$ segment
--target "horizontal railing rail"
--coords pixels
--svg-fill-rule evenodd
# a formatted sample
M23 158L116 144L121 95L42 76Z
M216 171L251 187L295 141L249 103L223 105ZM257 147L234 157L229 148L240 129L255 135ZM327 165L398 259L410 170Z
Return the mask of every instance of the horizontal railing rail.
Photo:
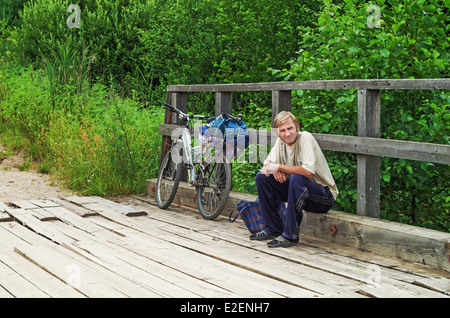
M223 84L207 84L185 85L169 85L166 92L227 92L250 91L296 90L315 89L407 89L450 89L450 79L368 79L366 80L321 80L290 82L275 82L253 83Z
M183 111L187 111L187 94L195 92L212 92L216 94L215 105L215 114L232 113L232 93L250 91L272 91L272 119L282 110L291 110L292 91L322 89L328 90L339 89L352 89L357 90L358 98L358 136L337 135L313 133L321 148L325 150L353 153L357 155L357 215L380 217L380 160L381 156L429 162L443 164L450 164L450 145L388 139L380 138L380 124L381 90L450 90L450 78L442 79L411 79L325 80L293 82L246 83L240 84L190 85L168 85L167 90L167 96L166 101ZM167 151L172 131L182 123L170 112L166 111L164 124L159 126L159 134L163 135L162 156ZM250 144L269 145L273 143L276 137L272 132L260 131L249 128Z

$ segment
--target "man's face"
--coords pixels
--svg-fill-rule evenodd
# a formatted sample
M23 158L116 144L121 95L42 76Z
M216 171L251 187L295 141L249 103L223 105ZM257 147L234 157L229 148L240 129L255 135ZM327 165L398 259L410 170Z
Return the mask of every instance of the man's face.
M286 143L290 146L294 144L297 139L299 129L299 125L296 125L292 119L289 119L289 120L283 123L278 126L278 135L282 141Z

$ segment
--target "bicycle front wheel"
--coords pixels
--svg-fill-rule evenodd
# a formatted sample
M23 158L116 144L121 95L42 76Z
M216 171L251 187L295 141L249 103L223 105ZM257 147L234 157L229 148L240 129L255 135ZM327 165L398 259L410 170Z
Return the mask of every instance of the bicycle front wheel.
M172 202L176 194L179 183L181 179L183 167L182 163L176 163L173 159L173 153L171 148L165 156L161 164L157 180L155 195L157 204L159 208L164 209L168 208Z
M214 162L207 164L201 169L199 169L199 175L201 179L201 185L197 187L197 204L199 211L203 218L211 220L216 218L222 211L230 194L232 183L232 175L230 163L225 162L225 158L222 162Z

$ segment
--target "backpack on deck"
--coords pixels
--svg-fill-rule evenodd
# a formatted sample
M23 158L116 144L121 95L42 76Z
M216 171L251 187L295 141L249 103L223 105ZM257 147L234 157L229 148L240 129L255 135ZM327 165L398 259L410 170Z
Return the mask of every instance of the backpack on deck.
M229 221L233 222L240 216L251 233L258 233L264 229L264 224L259 201L257 198L256 201L248 201L242 200L236 205L236 209L238 212L232 220L232 215L234 210L230 213L229 217ZM285 224L287 209L285 203L281 203L279 207L278 212Z

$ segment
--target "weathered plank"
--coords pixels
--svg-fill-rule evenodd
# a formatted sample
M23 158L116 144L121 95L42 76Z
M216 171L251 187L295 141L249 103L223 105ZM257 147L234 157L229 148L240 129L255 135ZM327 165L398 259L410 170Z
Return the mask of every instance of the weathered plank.
M382 90L395 89L450 89L450 79L446 78L438 79L372 79L362 80L358 79L352 80L320 80L289 82L276 82L254 83L222 84L171 85L167 85L167 92L216 92L261 91L272 91L314 89L378 89Z
M8 222L13 220L13 216L12 218L7 212L0 211L0 222Z
M20 208L21 209L36 209L40 208L40 207L34 204L29 201L25 200L19 200L11 202L14 205Z
M324 134L312 133L322 150L328 150L374 156L382 156L419 161L424 161L443 164L450 164L450 145L397 140L380 138ZM258 131L249 129L250 144L273 145L278 136L273 132L267 131ZM160 124L158 130L159 135L171 136L172 131L181 126L166 124ZM259 159L251 161L248 159L245 160L252 162L260 162ZM190 133L194 133L194 127Z
M232 114L232 93L230 92L216 92L215 105L215 115L217 116L223 113Z
M5 212L8 207L7 205L0 201L0 212Z
M35 232L45 237L54 242L61 243L66 241L70 241L71 239L64 235L58 232L53 230L50 224L42 222L38 219L32 214L31 210L17 209L7 209L8 214L15 218L14 219L19 221L22 225L27 227L31 229Z
M69 197L65 197L64 200L71 202L75 204L80 205L88 203L93 203L97 202L96 198L91 196L71 196ZM57 202L59 201L57 201L52 199L52 201Z
M51 198L50 200L69 210L79 216L84 217L95 215L97 214L97 213L82 207L82 204L90 203L94 203L97 202L96 200L91 197L79 197L81 198L77 199L74 197L64 198L66 199L56 198Z
M369 218L332 210L326 214L305 213L301 228L301 233L310 236L332 241L343 245L374 252L383 255L399 258L411 262L420 261L434 268L450 271L450 263L448 259L450 252L450 234L446 233L373 218ZM178 192L174 200L174 207L179 204L198 209L193 198L195 191L185 183L180 183ZM231 193L222 215L228 216L240 200L254 201L256 196ZM154 198L153 188L156 184L156 179L147 180L147 193L150 198ZM334 237L330 230L333 225L338 229Z
M450 244L450 234L379 219L368 218L337 211L331 211L324 215L312 213L306 213L302 222L301 232L307 235L322 238L347 246L352 246L363 250L370 251L383 255L400 258L410 262L418 262L418 261L434 268L450 271L450 265L448 261ZM333 236L330 230L332 226L336 226L337 232Z
M413 281L423 277L421 269L413 265L411 273L402 271L393 267L392 264L381 262L378 258L379 263L375 262L376 255L360 252L358 256L346 257L336 254L332 247L326 253L322 248L329 245L330 241L322 241L318 248L310 248L301 244L299 248L283 249L267 249L264 243L255 242L248 240L248 232L243 225L241 231L231 230L228 222L218 221L208 226L212 222L205 222L206 226L201 228L192 216L178 213L172 216L165 211L159 212L153 209L151 214L152 224L157 220L164 220L164 223L169 223L180 228L194 229L198 232L213 238L213 243L209 243L208 239L189 231L189 245L192 240L200 242L206 245L216 245L220 242L225 241L229 244L237 245L257 250L284 260L319 270L321 274L311 274L310 277L314 277L323 282L329 282L338 292L340 286L346 286L348 291L352 290L349 283L342 282L339 278L344 277L360 284L371 284L373 272L376 272L379 278L379 283L387 284L420 297L439 297L443 296L435 292L412 285ZM166 233L173 241L173 232L177 228L165 229L163 224L157 227ZM340 277L328 278L322 277L325 272ZM218 251L211 250L212 256L221 255L219 248ZM367 261L360 261L358 257L367 254ZM198 250L209 251L209 246ZM226 261L230 261L234 256L224 256L230 258ZM251 253L246 253L248 259ZM246 264L245 260L239 263ZM309 273L308 269L303 273ZM183 239L179 244L183 244Z
M450 295L450 281L448 278L440 277L422 277L424 278L415 279L414 284L421 286L443 293L447 295Z
M73 252L69 257L67 248L64 253L57 250L57 248L51 248L40 246L35 248L23 246L21 247L16 247L15 251L20 255L49 272L77 290L89 297L125 297L133 295L137 297L139 295L136 290L136 286L125 281L116 274L92 262L86 265L81 257L77 257Z
M143 236L134 236L132 241L126 240L122 240L123 246L136 251L140 254L189 275L194 276L237 294L241 297L283 297L299 297L314 296L313 292L286 283L234 265L209 256L194 250L170 242L161 238L159 233L154 233L144 230L141 226L137 226ZM114 215L115 211L108 212L104 209L105 216L109 218L119 218L121 223L127 223L132 221L118 214ZM127 237L135 230L128 227L122 231Z
M275 90L273 91L272 92L272 123L278 113L282 111L291 111L292 96L292 92L290 90L284 91L286 90Z
M2 249L0 245L0 263L2 262L16 273L28 281L35 286L36 286L43 292L53 298L61 298L59 297L68 298L82 298L84 296L71 287L39 267L20 256L11 249L11 250ZM27 290L19 290L13 295L16 297L25 297ZM0 298L2 297L0 292Z
M0 270L1 274L0 289L4 289L8 291L12 295L17 297L30 298L49 298L50 296L15 272L10 268L1 262L0 263Z
M220 217L213 221L205 221L193 210L194 214L184 209L160 210L146 198L134 201L121 199L120 204L101 198L91 198L78 205L78 210L91 209L99 213L83 218L67 209L74 204L62 199L54 209L59 220L44 223L33 215L33 210L7 208L24 221L0 223L0 263L11 269L8 288L4 288L0 281L0 295L7 297L33 294L54 297L106 297L331 297L387 297L386 291L390 289L389 297L449 297L446 293L448 280L439 280L436 274L428 275L425 266L419 271L396 268L401 263L380 262L380 256L361 259L355 254L345 257L332 249L322 249L323 243L312 246L304 244L288 249L268 249L265 242L249 241L249 233L242 222L231 224L224 218ZM119 205L148 213L140 217L130 218L125 215ZM20 277L25 280L17 284L33 284L38 289L18 293L19 288L13 286ZM380 279L370 279L372 266L377 269ZM338 232L344 228L338 224ZM16 293L9 293L11 287Z
M306 265L301 262L286 260L280 262L280 258L270 253L254 247L252 244L247 245L241 242L237 244L232 243L235 239L229 240L229 236L218 235L216 231L201 231L200 233L195 231L186 232L186 230L176 226L175 219L171 221L170 218L162 217L163 221L159 221L158 218L152 218L151 222L155 229L147 222L146 226L152 227L152 232L157 232L159 237L211 257L225 262L274 279L287 282L294 286L305 289L323 296L337 295L351 297L357 297L355 293L362 282L336 275L330 271L326 271ZM277 268L277 273L275 276L272 268ZM239 238L248 240L247 235ZM217 231L223 233L223 229ZM188 234L189 240L186 239Z
M51 208L47 208L47 210L54 215L59 219L70 224L87 232L90 233L103 230L104 229L96 225L84 218L71 212L63 207L55 207Z
M9 292L6 290L0 285L0 298L6 298L4 299L9 298L14 298L14 295L13 295Z
M50 200L29 200L28 202L42 208L52 207L56 207L60 205L55 202Z
M144 211L140 209L138 209L121 204L119 204L110 200L105 199L100 197L94 197L97 201L97 203L100 203L106 206L114 209L118 211L127 216L138 216L147 215L147 212Z
M56 220L58 219L55 215L43 208L39 208L41 209L30 209L32 215L33 215L41 221L45 221Z
M118 239L105 239L101 237L90 235L83 231L62 223L56 224L59 230L75 238L77 243L70 245L64 245L66 248L71 249L80 254L79 247L83 247L82 251L88 251L84 255L90 258L95 262L98 257L103 258L100 254L109 253L109 256L113 256L150 274L166 281L174 285L190 291L195 294L194 297L205 295L205 293L211 297L236 297L237 295L191 276L184 274L177 270L159 263L161 260L155 261L140 254L132 248L127 248L123 246L124 242L135 239L135 236L140 236L139 231L131 231L126 233L120 233ZM99 223L106 228L118 230L124 226L98 216L88 218L95 223ZM118 272L126 271L128 264L125 267L118 269ZM103 264L109 267L105 259L102 259ZM147 242L150 247L151 243Z
M404 291L389 285L386 285L382 284L384 285L372 286L366 286L360 289L360 293L367 296L375 298L412 298L415 296Z
M448 145L398 140L378 138L337 135L321 134L313 133L313 135L323 150L328 150L353 153L366 155L383 156L395 158L399 158L418 161L424 161L443 164L450 164L450 146Z
M372 155L367 155L357 154L357 199L356 214L361 215L380 218L380 173L381 157ZM374 90L360 89L358 92L358 137L372 137L379 138L380 134L381 94L381 90Z

